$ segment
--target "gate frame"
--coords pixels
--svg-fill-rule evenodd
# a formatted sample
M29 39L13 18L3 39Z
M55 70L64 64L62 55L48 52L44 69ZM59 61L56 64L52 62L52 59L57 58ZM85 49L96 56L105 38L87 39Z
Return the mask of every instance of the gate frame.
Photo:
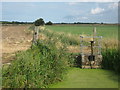
M102 47L101 42L102 36L96 36L96 28L94 28L93 32L93 36L80 36L80 51L81 57L82 61L81 59L82 63L81 61L82 65L81 63L82 66L80 67L85 68L101 68L102 57L101 50ZM98 48L98 52L96 53L94 52L95 57L95 61L91 61L87 59L89 58L85 58L91 55L89 54L87 54L83 52L83 47L90 47L88 46L83 45L84 39L85 38L92 38L93 40L92 39L93 43L97 37L97 46L94 45L93 48L95 47ZM87 63L90 65L85 64ZM96 43L96 42L95 41L95 43ZM85 61L85 59L86 59L86 60Z

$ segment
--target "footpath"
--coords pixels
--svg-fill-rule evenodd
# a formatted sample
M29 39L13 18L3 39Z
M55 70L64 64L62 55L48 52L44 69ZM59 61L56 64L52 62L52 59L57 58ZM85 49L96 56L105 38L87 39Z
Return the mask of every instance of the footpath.
M117 75L113 72L108 70L98 69L86 69L74 68L70 68L68 71L68 72L65 76L63 81L57 83L49 86L49 88L118 88L119 84L118 86L118 75Z

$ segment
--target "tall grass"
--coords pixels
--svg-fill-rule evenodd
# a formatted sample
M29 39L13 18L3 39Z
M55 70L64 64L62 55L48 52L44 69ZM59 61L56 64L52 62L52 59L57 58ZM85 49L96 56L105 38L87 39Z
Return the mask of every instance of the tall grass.
M33 45L31 49L28 50L23 52L19 52L16 56L16 60L13 61L10 66L6 67L3 67L3 80L2 78L3 84L3 88L43 88L47 87L47 85L57 82L62 80L63 76L64 73L65 75L66 67L70 65L69 64L70 59L71 59L66 52L66 51L65 47L56 47L55 42L56 44L56 40L52 40L52 35L51 38L47 41L39 41L38 40L37 45Z
M41 30L39 31L48 37L54 36L51 38L56 38L61 41L61 43L68 45L79 45L80 44L79 37L76 36L71 34L66 34L63 32L59 33L61 32L55 32L51 30L45 29L43 30Z
M116 48L105 48L107 49L103 50L102 54L103 56L102 67L105 69L113 70L118 73L120 73L120 51Z

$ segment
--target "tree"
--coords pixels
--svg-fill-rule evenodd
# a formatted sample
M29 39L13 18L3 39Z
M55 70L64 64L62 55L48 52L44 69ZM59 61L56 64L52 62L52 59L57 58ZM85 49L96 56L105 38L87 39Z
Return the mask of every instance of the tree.
M50 21L46 23L46 25L50 25L54 24Z
M34 23L35 26L41 26L45 24L44 20L41 18L39 19L37 19Z
M101 24L104 24L102 21Z

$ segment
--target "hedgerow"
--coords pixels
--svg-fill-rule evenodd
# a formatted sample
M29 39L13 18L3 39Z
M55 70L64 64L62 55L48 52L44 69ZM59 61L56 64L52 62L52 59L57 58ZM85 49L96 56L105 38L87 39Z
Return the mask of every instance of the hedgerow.
M16 60L14 60L11 64L11 65L6 68L3 67L3 74L2 72L3 79L2 77L3 84L3 88L43 88L47 87L47 85L60 81L63 79L63 75L64 75L66 71L66 67L69 66L69 62L68 62L71 58L69 56L66 52L66 51L65 47L61 47L57 48L55 45L56 42L51 40L47 41L42 41L38 40L37 44L33 45L31 48L26 51L23 52L23 51L16 54Z

